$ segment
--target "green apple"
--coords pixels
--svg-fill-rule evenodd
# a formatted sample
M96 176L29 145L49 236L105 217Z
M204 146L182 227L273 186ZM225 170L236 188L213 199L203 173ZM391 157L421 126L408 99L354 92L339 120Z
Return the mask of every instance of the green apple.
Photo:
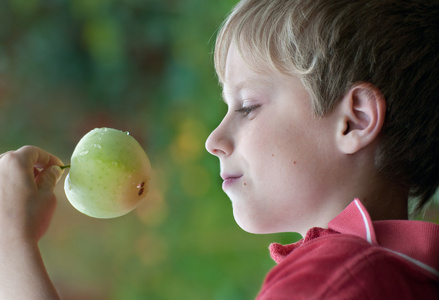
M146 196L151 176L151 167L148 157L138 142L126 132L110 128L96 128L85 135L78 143L72 155L69 173L66 178L64 187L67 198L76 209L89 216L99 218L111 218L121 216L135 209Z

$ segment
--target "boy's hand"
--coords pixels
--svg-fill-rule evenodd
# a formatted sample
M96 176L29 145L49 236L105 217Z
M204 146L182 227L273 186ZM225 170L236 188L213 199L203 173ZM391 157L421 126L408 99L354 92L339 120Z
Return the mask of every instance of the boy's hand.
M2 231L3 238L9 239L24 238L37 242L46 231L50 223L56 204L56 198L54 193L54 189L62 174L62 170L59 166L63 165L62 161L44 150L31 146L25 146L15 151L10 151L0 155L0 227Z
M62 173L60 166L64 165L58 158L36 147L26 146L14 151L10 151L0 155L0 266L0 299L59 299L56 290L51 282L46 270L38 248L37 243L48 227L54 211L56 203L54 188Z

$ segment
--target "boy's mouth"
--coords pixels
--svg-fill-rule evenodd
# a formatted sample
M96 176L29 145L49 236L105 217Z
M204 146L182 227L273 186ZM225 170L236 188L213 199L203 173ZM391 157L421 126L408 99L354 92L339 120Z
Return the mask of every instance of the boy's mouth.
M235 182L239 180L243 175L235 175L221 174L221 178L224 180L222 186L223 190L225 190L232 186Z

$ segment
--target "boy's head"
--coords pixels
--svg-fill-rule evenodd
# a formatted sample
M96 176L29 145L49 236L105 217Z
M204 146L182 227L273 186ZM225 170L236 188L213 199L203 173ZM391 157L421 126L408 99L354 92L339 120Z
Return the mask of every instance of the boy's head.
M226 21L218 36L215 52L215 65L220 81L224 80L227 57L230 45L235 44L241 52L245 52L244 58L253 67L263 66L299 77L311 96L315 115L321 117L331 112L346 93L353 85L363 82L370 83L382 93L386 101L387 110L375 160L376 167L382 175L407 187L413 196L417 197L421 207L431 198L439 185L439 123L436 116L439 111L439 3L434 0L410 1L376 0L245 0L239 3Z

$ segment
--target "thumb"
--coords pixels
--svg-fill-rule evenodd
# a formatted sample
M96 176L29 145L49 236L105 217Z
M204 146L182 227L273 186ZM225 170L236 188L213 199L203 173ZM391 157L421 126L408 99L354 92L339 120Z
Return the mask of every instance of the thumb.
M63 173L63 171L60 167L56 165L53 165L48 167L41 171L35 179L38 190L46 190L50 191L54 190L55 187L57 183L60 179Z

